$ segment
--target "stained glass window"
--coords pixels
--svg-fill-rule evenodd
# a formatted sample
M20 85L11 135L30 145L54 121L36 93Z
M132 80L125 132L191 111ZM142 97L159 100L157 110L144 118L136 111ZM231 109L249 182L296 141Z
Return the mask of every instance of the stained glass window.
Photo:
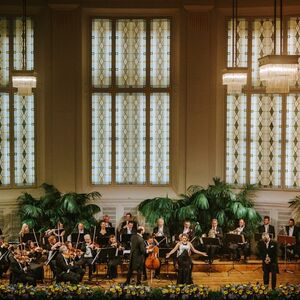
M151 67L150 72L151 86L156 87L168 87L170 84L170 40L171 36L170 29L170 21L167 19L155 19L151 21L151 43L150 47L151 51Z
M142 184L145 183L146 179L146 125L146 99L144 94L136 93L138 94L117 94L116 99L116 183Z
M267 187L279 187L281 184L281 122L282 100L280 96L276 95L252 95L251 100L251 129L250 162L250 183L257 184Z
M247 116L247 106L246 95L227 95L227 121L226 144L226 182L236 184L238 185L246 183L246 140L247 134L246 130Z
M288 21L288 31L287 46L287 50L288 54L293 55L300 55L300 17L290 17ZM297 82L293 82L292 86L295 87L299 87L299 78Z
M240 67L247 67L248 63L248 21L244 19L238 19L237 22L237 34L236 38L237 44L236 51L237 49L237 66ZM227 66L229 67L233 67L234 65L232 61L232 21L229 21L228 24L227 48Z
M22 61L22 17L0 17L0 187L28 186L32 186L35 182L36 173L35 168L36 164L35 159L35 104L34 95L26 97L21 97L15 94L11 86L10 75L14 70L20 70L23 68ZM33 22L31 18L27 18L26 32L27 36L26 53L27 51L27 62L26 69L31 71L34 67L34 33Z
M116 27L116 78L117 86L122 87L143 87L146 83L146 21L137 19L133 20L124 19L126 20L117 20Z
M93 184L169 184L170 180L170 140L170 70L171 24L170 20L165 18L141 19L126 19L94 18L92 22L92 47L91 51L92 69L92 152L91 175Z
M150 184L167 184L169 181L169 173L170 169L169 164L169 159L170 117L170 101L168 93L151 93L150 108Z
M93 19L92 24L92 83L94 87L109 87L111 84L112 60L112 33L111 29L112 24L111 20L107 19Z
M112 141L112 104L111 95L107 93L94 93L92 96L92 161L94 162L91 167L92 167L92 184L111 184L111 157L112 153L111 149Z
M300 188L300 98L299 83L295 82L289 95L264 94L264 86L259 79L259 58L266 55L274 54L274 20L269 18L243 18L238 21L237 48L239 66L247 66L247 55L249 60L248 64L251 68L252 79L244 90L245 94L237 95L227 95L226 124L226 182L238 185L249 183L256 184L262 187L271 188ZM283 38L283 45L287 47L288 54L295 55L300 55L300 16L295 16L284 19ZM227 67L232 65L231 22L229 20L227 31ZM276 53L279 54L280 40L280 23L278 18L276 24ZM249 43L250 36L253 41Z
M9 27L9 23L7 19L5 18L1 18L0 16L0 87L4 87L8 86L9 82Z
M287 104L286 131L286 143L285 172L285 183L287 187L291 188L300 187L300 95L296 95L292 94L287 96Z
M0 93L0 185L6 186L10 184L10 126L10 116L9 97L9 93Z
M23 30L22 23L22 18L20 17L21 18L16 18L14 21L14 61L13 59L14 65L14 69L17 70L21 70L23 66L22 65L22 28ZM34 66L34 37L33 22L31 18L27 18L26 25L26 62L27 64L26 69L29 70L33 70Z
M35 127L34 100L34 96L29 96L23 97L15 94L14 99L14 135L15 179L15 183L18 185L30 185L34 184L35 180Z
M264 18L260 19L255 19L252 24L252 86L257 87L263 86L262 82L259 79L259 66L258 59L266 55L272 54L274 49L274 19L269 19ZM277 51L279 51L280 43L279 44L280 36L280 24L279 19L276 24L276 29L277 31L276 36L277 42L276 40L276 45Z

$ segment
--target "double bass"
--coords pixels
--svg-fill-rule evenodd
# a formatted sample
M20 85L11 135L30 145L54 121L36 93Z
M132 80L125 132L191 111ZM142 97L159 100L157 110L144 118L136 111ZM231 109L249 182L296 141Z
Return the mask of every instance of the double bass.
M166 239L166 237L163 239L158 243L155 239L154 237L150 239L149 238L148 243L155 243L155 245L152 245L148 246L148 251L151 251L146 259L145 264L145 265L147 269L154 270L159 269L161 263L158 257L159 249L159 244Z

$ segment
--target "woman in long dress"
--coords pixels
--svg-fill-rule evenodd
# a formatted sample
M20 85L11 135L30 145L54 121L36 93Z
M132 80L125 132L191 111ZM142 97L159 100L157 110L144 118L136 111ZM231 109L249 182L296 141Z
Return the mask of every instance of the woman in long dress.
M189 242L189 239L187 234L181 234L181 239L176 245L166 256L168 259L171 255L177 251L178 270L177 283L178 284L192 284L192 276L191 272L192 268L192 263L191 254L192 252L203 256L207 256L207 254L199 251L194 248L191 242Z

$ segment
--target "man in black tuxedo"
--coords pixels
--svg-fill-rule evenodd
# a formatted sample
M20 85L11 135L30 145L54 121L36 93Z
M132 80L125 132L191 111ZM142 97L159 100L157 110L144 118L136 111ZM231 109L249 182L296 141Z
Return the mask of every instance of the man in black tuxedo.
M295 257L295 255L299 256L299 241L300 243L299 239L300 231L299 227L295 226L295 221L292 217L289 221L288 226L285 227L286 234L289 236L294 236L296 240L296 243L292 245L287 245L287 255L290 259L291 258Z
M137 230L137 234L132 235L131 240L130 259L129 268L126 281L125 284L130 284L130 280L132 276L133 271L137 271L137 285L141 284L141 278L143 271L145 256L147 252L145 244L143 237L144 231L144 229L141 225Z
M137 230L137 222L134 221L131 213L126 213L125 218L125 220L121 223L121 227L120 230L125 229L126 229L129 223L129 222L133 223L133 229L136 230Z
M190 221L189 220L185 220L183 223L183 227L181 231L180 231L178 235L178 239L181 234L187 234L190 242L193 239L194 235L194 229L193 229Z
M84 274L84 270L77 266L74 266L74 263L70 261L70 260L67 247L64 245L59 248L59 253L56 258L57 277L57 281L60 282L69 282L73 284L79 284L79 283L82 279Z
M211 220L211 228L208 233L207 236L207 237L214 238L218 238L220 241L220 245L221 245L221 240L223 236L223 232L221 227L218 226L218 220L214 218L214 219ZM212 264L216 252L220 247L220 246L214 245L207 245L205 246L208 256L209 264Z
M263 233L265 232L269 234L272 239L275 239L275 230L274 225L273 227L270 223L270 217L268 216L264 216L263 224L258 227L258 232L262 234Z
M167 239L163 242L161 243L166 244L167 244L170 238L170 233L168 227L164 224L164 220L163 218L159 218L157 221L157 226L153 228L153 235L156 237L164 237Z
M22 254L20 253L15 253L14 257L12 257L10 264L10 269L11 275L10 280L10 284L15 284L20 283L36 286L36 279L32 271L27 266L27 264L22 262Z
M271 283L272 289L276 289L276 278L278 271L277 246L277 242L274 242L276 241L270 239L270 237L268 233L263 233L262 235L262 239L259 243L259 251L262 261L263 277L264 283L265 285L269 285L269 276L271 272Z

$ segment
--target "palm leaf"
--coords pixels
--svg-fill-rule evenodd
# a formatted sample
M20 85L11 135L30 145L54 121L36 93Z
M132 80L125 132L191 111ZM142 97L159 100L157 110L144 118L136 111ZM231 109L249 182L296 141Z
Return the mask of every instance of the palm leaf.
M61 206L65 211L65 212L74 214L80 212L80 207L77 202L77 198L75 194L74 196L74 193L68 193L63 196L61 200L62 204Z
M43 213L42 209L36 206L28 204L22 205L21 212L24 216L25 217L38 218L42 216L43 214Z
M199 209L208 209L209 207L209 203L205 195L201 192L197 192L197 193L193 195L193 199L192 204Z

